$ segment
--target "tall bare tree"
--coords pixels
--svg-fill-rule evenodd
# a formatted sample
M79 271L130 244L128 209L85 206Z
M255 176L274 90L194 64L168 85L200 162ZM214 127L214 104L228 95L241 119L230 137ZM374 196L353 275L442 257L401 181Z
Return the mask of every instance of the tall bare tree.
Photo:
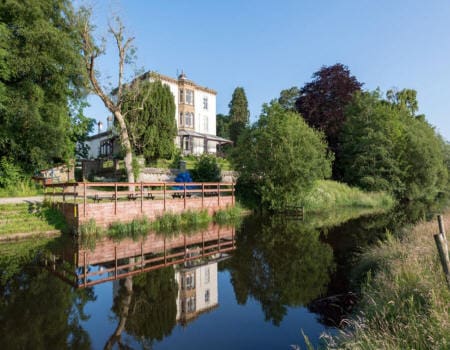
M119 57L118 66L118 84L113 96L109 93L105 92L99 81L99 74L96 70L96 61L99 56L105 54L105 50L95 43L93 31L95 29L91 23L91 12L87 9L82 8L78 14L78 26L83 43L82 52L89 81L92 92L99 96L106 107L114 116L119 126L120 141L125 153L124 161L128 182L132 183L135 181L133 169L133 155L129 135L125 121L125 116L122 110L124 90L124 67L128 60L129 56L134 50L132 44L134 37L125 38L125 27L117 16L113 24L109 24L109 28L108 32L113 36L115 44L117 48Z

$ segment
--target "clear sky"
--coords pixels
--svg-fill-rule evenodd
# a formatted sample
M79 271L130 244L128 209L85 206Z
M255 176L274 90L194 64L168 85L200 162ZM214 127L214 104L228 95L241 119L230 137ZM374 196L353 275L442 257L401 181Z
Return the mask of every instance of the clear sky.
M182 69L192 81L217 90L217 113L228 113L228 104L235 86L243 86L248 98L252 121L257 120L262 104L278 97L280 90L294 86L300 86L311 80L311 75L323 65L345 63L366 89L412 88L417 90L420 110L446 139L450 140L450 24L450 1L446 0L201 0L128 0L119 1L95 0L92 4L99 35L106 35L107 18L118 14L122 19L130 36L134 36L137 49L137 66L173 77ZM104 77L116 75L117 54L108 46L107 54L100 62L99 68ZM86 115L105 122L108 112L97 97L91 97Z

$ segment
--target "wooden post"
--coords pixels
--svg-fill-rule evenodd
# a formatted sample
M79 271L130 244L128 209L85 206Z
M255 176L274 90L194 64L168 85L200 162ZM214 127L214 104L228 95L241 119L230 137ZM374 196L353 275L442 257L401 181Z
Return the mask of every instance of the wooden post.
M205 247L204 240L204 233L202 230L202 256L204 256L204 251Z
M217 235L218 239L218 251L220 252L221 247L220 246L220 227L218 227L218 237Z
M166 267L166 239L164 236L164 264Z
M117 257L117 246L114 247L115 263L115 279L117 279L117 264L118 266Z
M76 190L77 188L75 184L74 185L74 190L73 194L74 198L74 205L76 202L76 200L78 192Z
M231 190L232 200L232 204L233 206L235 201L234 194L234 180L232 180L232 185L230 186L232 186Z
M218 200L218 205L220 208L220 183L218 183L217 186Z
M86 184L84 181L83 186L83 214L85 218L86 215L86 204L87 200L86 191Z
M117 189L117 183L115 183L115 189L114 202L115 200L114 205L114 214L117 215L117 200L118 196Z
M88 253L84 252L84 283L85 287L87 283L87 254Z
M65 203L65 185L62 185L63 193L63 203Z
M143 244L141 240L141 270L145 269L144 268L144 259L143 248Z
M140 185L141 197L141 214L143 211L143 184L141 181Z
M202 183L202 199L201 204L202 202L202 209L204 206L204 183Z
M164 183L163 192L163 197L164 211L166 211L166 183Z
M184 183L184 195L183 193L184 201L184 209L186 209L186 193L187 195L186 190L186 183Z
M449 289L450 287L450 264L448 254L445 253L444 245L446 244L443 235L439 234L434 234L434 238L438 251L441 263L447 282Z

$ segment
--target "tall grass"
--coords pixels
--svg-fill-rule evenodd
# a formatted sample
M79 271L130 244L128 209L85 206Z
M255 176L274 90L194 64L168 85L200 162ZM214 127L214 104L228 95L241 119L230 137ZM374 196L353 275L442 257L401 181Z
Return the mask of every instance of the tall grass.
M243 208L242 208L237 202L235 206L228 206L224 209L220 209L215 213L213 218L214 222L220 225L234 224L237 225L241 223L242 219Z
M13 186L9 186L4 188L0 188L0 197L21 197L41 195L43 194L43 190L41 186L35 183L30 180L18 180Z
M345 184L329 180L321 180L316 182L315 186L311 191L304 199L302 204L308 211L318 211L332 208L341 207L378 208L388 209L392 208L395 203L393 197L387 193L383 192L365 192L357 188L352 188Z
M360 308L356 316L347 322L347 328L336 337L328 337L328 348L336 349L450 349L450 292L447 286L437 254L433 236L438 229L436 221L420 223L405 234L395 239L391 234L388 239L363 253L358 267L354 273L354 281L362 281ZM449 226L450 220L445 223Z

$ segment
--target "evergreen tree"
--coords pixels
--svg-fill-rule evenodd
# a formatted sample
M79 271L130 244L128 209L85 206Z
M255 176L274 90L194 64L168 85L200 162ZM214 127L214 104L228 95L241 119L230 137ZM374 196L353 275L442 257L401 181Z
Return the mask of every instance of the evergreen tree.
M216 116L216 135L224 138L229 139L230 137L229 126L230 122L230 118L228 115L218 114Z
M124 96L123 111L133 150L136 155L142 155L148 160L154 160L160 158L170 159L175 150L174 139L177 133L175 114L176 109L173 95L167 85L162 84L160 80L140 82L130 88L126 91Z
M229 128L230 138L236 146L239 137L244 129L248 126L249 122L249 115L248 104L245 92L242 87L238 87L233 91L232 99L229 104L230 111L229 112Z

